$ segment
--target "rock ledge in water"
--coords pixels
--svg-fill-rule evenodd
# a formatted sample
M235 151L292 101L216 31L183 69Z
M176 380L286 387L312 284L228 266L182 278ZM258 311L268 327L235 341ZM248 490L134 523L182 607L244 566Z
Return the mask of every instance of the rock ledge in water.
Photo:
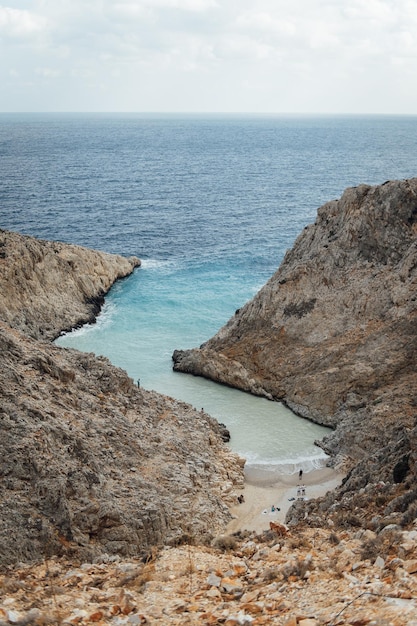
M34 338L55 339L63 330L67 330L84 323L94 321L104 301L104 297L114 282L129 275L142 262L136 257L127 258L91 250L78 246L56 242L40 240L8 231L0 231L0 319Z

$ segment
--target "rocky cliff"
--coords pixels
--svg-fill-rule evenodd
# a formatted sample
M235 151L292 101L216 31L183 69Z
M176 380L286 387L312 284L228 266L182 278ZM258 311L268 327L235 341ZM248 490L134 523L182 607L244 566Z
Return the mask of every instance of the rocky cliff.
M39 241L3 231L1 235L0 278L0 451L0 565L61 554L87 559L103 554L141 555L154 546L192 541L207 541L229 521L234 487L241 488L243 480L242 462L224 445L219 424L207 415L183 403L136 387L126 373L110 364L107 359L60 348L36 337L54 337L64 328L91 318L104 294L115 280L130 273L139 262L66 245Z
M381 476L393 480L393 469L401 460L400 456L407 458L409 485L411 489L415 470L413 449L409 442L384 469L384 454L371 461L378 450L396 446L415 424L417 372L417 178L403 181L393 181L374 187L364 185L346 190L340 199L329 202L319 209L315 223L304 229L272 278L217 334L198 349L174 352L175 370L204 376L269 398L282 400L298 414L334 428L334 433L324 441L323 446L336 462L344 458L349 468L358 465L355 479L349 478L350 490L377 482Z
M417 178L373 187L364 185L346 190L341 199L327 203L318 210L316 223L305 228L275 274L251 301L241 308L217 335L195 350L175 353L175 369L200 375L268 397L283 400L297 413L323 424L335 427L347 420L359 428L366 423L367 437L352 435L344 450L360 458L364 448L373 447L376 439L383 442L388 425L411 424L415 411L416 356L417 352Z
M42 241L0 229L0 319L34 338L54 339L64 330L68 330L78 325L94 320L102 305L104 296L116 280L128 276L141 262L135 257L129 258L86 249L81 247L57 242Z

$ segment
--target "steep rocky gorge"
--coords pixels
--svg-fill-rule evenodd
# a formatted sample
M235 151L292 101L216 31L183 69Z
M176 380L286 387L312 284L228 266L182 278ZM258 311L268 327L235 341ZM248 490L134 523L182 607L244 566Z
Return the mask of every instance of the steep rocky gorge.
M410 488L415 470L414 430L417 401L416 389L417 325L417 178L403 181L391 181L379 186L362 185L346 190L340 199L328 202L318 210L316 222L304 229L274 275L252 300L242 307L214 337L197 349L175 352L173 356L175 370L202 376L273 399L282 400L298 414L336 429L321 445L333 456L333 463L344 461L344 467L354 468L355 480L350 476L338 495L384 478L392 481L393 468L405 457ZM399 445L402 455L387 455ZM405 437L409 445L400 446ZM382 448L386 454L377 455Z
M271 531L217 537L212 546L204 545L229 521L228 505L242 484L242 462L224 446L218 424L207 415L181 402L136 387L126 374L102 357L59 348L48 342L63 329L94 317L102 298L115 279L129 274L139 262L0 231L0 625L86 624L197 624L316 626L343 624L417 626L417 520L414 334L416 180L348 190L341 200L320 208L316 224L306 229L272 280L202 350L177 354L178 367L272 398L280 398L310 418L333 425L335 431L325 444L336 460L344 456L352 468L340 489L316 501L298 502L290 511L291 528L283 537Z
M104 295L115 279L128 275L139 262L52 242L44 242L0 231L0 334L2 365L0 373L1 469L0 563L38 558L51 552L92 556L105 552L134 555L161 543L207 540L229 520L228 508L243 480L242 462L223 445L218 424L205 414L177 401L137 388L125 373L104 359L57 348L49 343L61 330L93 318ZM175 353L176 368L285 402L301 415L333 427L335 431L321 444L332 456L332 461L350 470L341 488L324 498L293 507L287 520L322 525L363 526L377 532L389 522L405 527L417 516L415 397L417 225L417 179L348 189L339 200L330 202L319 209L316 222L304 230L274 276L251 302L247 303L214 338L196 350Z
M167 397L137 388L125 372L115 367L105 358L56 347L46 340L57 336L61 330L94 318L103 297L114 281L130 274L141 262L64 244L42 241L0 230L0 565L35 560L58 553L88 560L102 554L142 555L154 546L190 541L207 541L225 526L230 517L228 506L232 501L235 488L241 488L243 480L242 461L224 445L219 424L205 413Z

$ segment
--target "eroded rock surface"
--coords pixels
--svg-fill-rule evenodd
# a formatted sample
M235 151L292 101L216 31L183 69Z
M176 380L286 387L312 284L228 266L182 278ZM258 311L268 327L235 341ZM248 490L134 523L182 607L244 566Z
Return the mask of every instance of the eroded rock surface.
M319 208L316 223L305 228L273 277L217 334L198 349L175 352L175 370L204 376L261 395L282 400L297 413L320 423L338 428L335 436L328 441L327 448L332 454L343 453L356 460L385 442L387 433L399 425L413 426L416 411L417 299L417 179L390 182L374 187L364 185L346 190L340 200L332 201Z
M278 538L274 533L218 538L218 547L191 546L165 547L146 563L134 558L108 558L81 564L62 559L55 559L33 566L20 565L0 577L0 585L3 592L0 601L0 624L95 624L118 626L139 624L161 626L203 625L250 626L316 626L333 625L416 626L417 594L417 567L416 530L402 531L389 530L378 533L367 530L333 532L327 529L306 529L302 528L284 538Z
M8 231L0 230L0 319L34 338L54 339L64 330L94 320L102 305L104 296L116 280L128 276L141 262L135 257L128 258L91 250L78 246L49 241L44 241Z
M105 358L57 347L34 337L54 337L62 327L78 323L91 313L91 302L102 295L116 278L128 274L138 262L50 242L42 242L2 231L0 327L0 566L60 554L89 560L101 554L143 555L151 548L162 544L207 541L230 520L228 505L243 482L243 462L223 443L224 431L210 416L187 405L156 393L137 388L124 371L115 367Z
M295 523L306 516L316 524L324 523L329 515L338 522L343 511L350 510L352 526L371 523L375 516L385 519L390 516L403 526L417 514L416 467L417 357L417 179L390 182L374 187L364 185L346 190L340 200L331 201L318 210L316 222L304 229L272 278L217 334L198 349L174 352L175 370L202 376L270 398L282 400L298 414L335 429L320 445L331 455L333 464L350 471L341 487L327 498L290 510L287 521Z

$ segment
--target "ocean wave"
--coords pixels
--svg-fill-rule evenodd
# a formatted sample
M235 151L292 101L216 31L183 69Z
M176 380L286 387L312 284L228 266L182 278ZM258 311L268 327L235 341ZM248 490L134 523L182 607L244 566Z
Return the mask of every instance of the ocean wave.
M329 457L324 453L316 456L302 456L292 459L285 459L278 461L271 461L267 460L263 461L252 461L246 457L246 468L268 474L284 474L291 475L297 473L301 470L306 473L308 472L326 467Z
M152 269L156 268L165 267L169 265L169 261L160 260L154 259L143 259L142 257L141 262L141 268L144 269Z
M164 260L158 259L145 259L141 258L141 269L176 269L181 266L178 260L168 259Z
M105 302L94 323L87 323L79 327L63 333L59 337L55 342L59 343L59 339L64 339L65 337L78 338L85 336L92 332L99 332L110 326L117 314L117 306L112 302L105 301Z

